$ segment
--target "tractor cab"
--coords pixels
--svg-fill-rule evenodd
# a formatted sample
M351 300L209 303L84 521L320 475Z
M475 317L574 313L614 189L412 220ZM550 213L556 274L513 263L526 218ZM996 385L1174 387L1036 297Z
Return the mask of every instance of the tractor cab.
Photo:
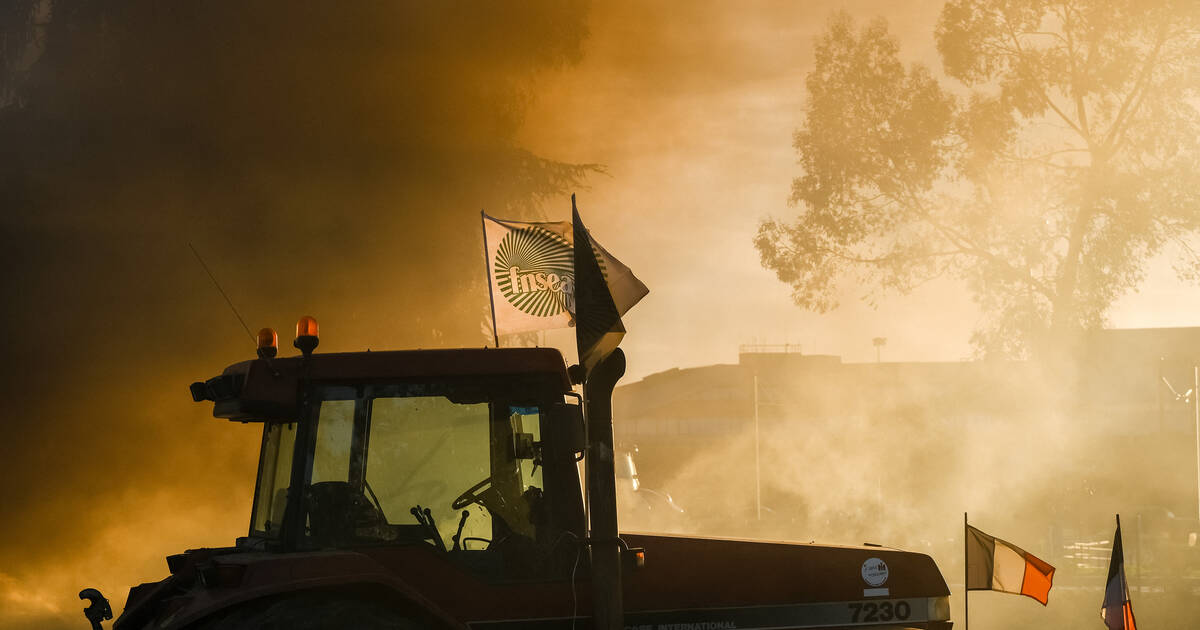
M571 385L558 350L530 348L484 349L310 354L288 358L263 357L231 366L219 377L192 384L193 399L214 402L214 416L263 424L257 480L248 534L237 542L240 548L269 552L427 545L490 579L529 578L560 572L577 557L574 545L558 545L566 534L584 538L584 516L576 454L584 449L581 407L570 402Z

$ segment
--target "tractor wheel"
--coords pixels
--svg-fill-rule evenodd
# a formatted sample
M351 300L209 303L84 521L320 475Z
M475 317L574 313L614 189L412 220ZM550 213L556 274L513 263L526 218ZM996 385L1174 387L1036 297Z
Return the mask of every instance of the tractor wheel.
M337 595L307 594L293 594L285 597L247 603L203 620L194 626L191 630L322 630L344 628L367 630L428 630L433 627L417 621L412 617L381 602Z

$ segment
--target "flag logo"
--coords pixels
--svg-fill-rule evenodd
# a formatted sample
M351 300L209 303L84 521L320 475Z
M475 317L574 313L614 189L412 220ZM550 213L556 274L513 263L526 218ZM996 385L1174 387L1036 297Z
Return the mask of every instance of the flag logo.
M511 305L528 315L536 317L551 317L565 312L574 313L574 274L572 244L564 237L540 226L529 226L510 230L501 240L496 250L493 273L500 293Z
M494 218L481 213L486 257L484 261L488 276L495 336L525 332L575 327L577 334L585 337L584 347L591 348L596 338L603 337L616 320L649 291L626 266L610 254L584 230L568 222L521 222ZM615 315L601 308L609 317L600 317L595 301L602 294L606 295L608 304L615 307ZM603 351L587 354L590 366ZM586 271L581 275L577 267L581 260L585 261ZM584 278L589 286L580 288Z

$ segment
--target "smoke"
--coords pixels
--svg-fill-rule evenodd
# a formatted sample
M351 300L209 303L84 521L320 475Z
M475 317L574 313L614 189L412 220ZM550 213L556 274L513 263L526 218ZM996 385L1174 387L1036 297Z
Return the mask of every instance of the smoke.
M848 288L842 309L826 317L797 311L782 284L761 268L751 240L759 217L783 211L796 168L791 139L802 114L804 78L831 5L774 1L751 3L386 3L349 7L314 2L210 3L185 8L142 0L53 2L36 61L18 77L19 98L0 110L0 167L0 334L6 354L0 393L6 412L0 426L0 627L78 627L78 589L96 585L121 609L127 587L165 575L164 556L190 547L227 545L246 530L259 428L214 420L209 407L192 403L185 387L253 354L251 343L186 246L194 243L251 328L274 326L285 346L296 317L311 313L322 323L322 351L483 345L487 312L477 211L519 219L566 219L568 191L586 187L579 206L596 237L646 282L652 293L626 317L630 380L670 367L713 364L733 357L740 342L791 342L853 360L875 359L872 337L888 337L883 359L954 360L964 356L979 313L960 286L934 282L907 300L881 300L875 309L858 304L860 289ZM885 544L931 552L952 582L957 560L952 548L963 510L1018 542L1044 535L1020 516L1051 509L1062 493L1116 494L1113 488L1085 487L1107 445L1075 441L1070 414L1039 413L1037 439L985 421L962 430L963 406L980 400L907 383L898 408L865 387L820 401L830 412L779 416L761 453L769 525L748 524L746 478L754 444L745 436L679 460L671 478L654 478L654 453L642 451L644 484L669 491L687 511L686 520L654 529ZM857 16L886 15L908 59L935 62L932 33L942 1L900 5L872 0L838 4ZM988 394L999 401L1051 396L1053 387L1023 383ZM1180 445L1141 444L1165 468ZM861 396L875 405L850 422L841 406ZM1099 498L1090 508L1102 520L1119 507ZM988 613L984 594L977 619L1016 619ZM1044 618L1029 616L1024 627L1052 627ZM1179 494L1169 485L1146 502ZM1179 301L1167 292L1154 305Z
M733 360L739 344L755 342L802 344L806 351L836 353L859 361L874 357L871 337L889 337L885 356L953 360L969 353L967 340L978 311L960 286L934 282L909 300L879 300L877 309L862 303L862 289L849 286L836 317L823 317L796 309L785 286L762 268L752 242L758 219L769 214L786 214L791 180L796 176L796 155L790 143L803 111L805 75L813 68L812 42L825 26L833 5L765 0L735 5L719 2L660 3L608 2L596 6L589 20L593 35L585 42L580 65L544 87L529 116L540 124L526 126L519 134L535 152L570 161L604 162L611 176L592 179L592 190L580 197L580 208L596 237L635 271L652 292L624 317L629 332L624 341L631 379L674 367ZM933 55L932 29L943 3L935 1L900 5L867 0L837 5L857 15L886 15L912 58Z
M671 494L686 511L685 518L669 519L633 510L622 514L622 529L840 544L878 544L932 555L954 592L954 619L962 622L962 518L967 511L972 524L1020 546L1059 567L1049 609L1000 595L972 595L973 622L984 628L1027 627L1086 628L1094 625L1108 561L1105 549L1084 568L1068 545L1112 540L1113 513L1122 513L1126 540L1126 559L1134 585L1147 589L1135 597L1140 617L1167 628L1186 628L1200 605L1190 571L1198 555L1187 543L1187 531L1196 531L1194 462L1187 408L1168 408L1154 418L1156 368L1182 381L1178 364L1157 365L1159 348L1131 351L1092 354L1087 364L997 362L844 364L800 355L744 355L740 366L714 366L655 375L616 392L617 438L638 445L642 486ZM1163 332L1158 344L1181 344L1195 337ZM757 375L759 428L756 445L752 373Z
M6 297L0 310L5 365L0 392L6 414L0 425L0 501L7 517L0 519L0 626L78 626L81 587L99 586L120 612L128 587L163 576L163 556L191 547L228 545L245 531L257 454L258 428L213 420L210 408L192 403L186 386L252 354L254 346L187 247L194 244L252 329L273 325L286 345L295 318L312 313L322 323L322 351L481 345L487 299L480 272L479 210L526 220L545 216L544 203L562 204L595 168L543 159L515 139L539 85L578 63L587 34L586 3L379 3L354 8L318 2L216 3L170 6L138 0L116 3L64 0L46 7L31 0L46 23L6 22L4 30L31 30L35 62L6 69L5 86L15 85L19 96L0 109L0 283Z

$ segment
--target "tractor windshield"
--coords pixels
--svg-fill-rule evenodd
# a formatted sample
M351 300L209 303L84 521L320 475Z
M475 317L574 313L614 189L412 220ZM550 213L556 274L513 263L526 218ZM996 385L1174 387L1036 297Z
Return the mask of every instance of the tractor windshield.
M416 517L410 512L414 507L429 508L445 545L450 548L458 520L457 510L451 509L452 502L465 490L490 476L489 404L454 404L444 397L381 397L371 401L371 425L365 465L365 482L378 499L378 505L390 523L416 523ZM473 504L462 536L474 539L491 539L490 515L479 504Z
M486 549L496 539L514 536L531 540L537 537L543 485L540 463L541 415L539 406L526 401L460 398L447 388L429 384L359 387L326 387L315 390L315 431L311 439L311 466L303 495L304 531L310 544L320 547L422 541L451 549L465 510L467 514L458 544L461 549ZM297 437L289 425L272 425L265 434L253 529L260 535L277 533L288 498L290 451ZM427 508L437 530L423 517Z

